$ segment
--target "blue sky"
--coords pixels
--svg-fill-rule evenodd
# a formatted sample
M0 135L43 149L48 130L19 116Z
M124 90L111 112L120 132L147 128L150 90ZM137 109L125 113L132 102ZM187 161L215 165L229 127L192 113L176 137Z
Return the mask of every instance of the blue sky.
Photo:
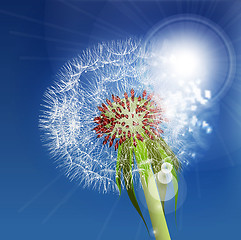
M1 31L0 46L0 69L1 73L0 102L1 135L0 144L0 187L1 191L0 204L0 239L60 239L94 239L98 240L121 239L139 240L154 239L149 237L144 226L124 192L121 197L111 194L100 194L96 191L81 188L68 180L50 157L47 149L41 145L38 123L43 94L46 88L51 85L59 68L68 60L74 57L87 47L99 42L134 36L144 36L155 25L165 18L180 14L194 14L209 19L218 25L228 36L233 46L237 60L237 67L232 86L220 102L218 108L219 114L215 124L212 140L206 152L181 173L184 179L182 197L183 203L177 211L177 226L173 212L166 216L172 239L179 240L217 239L222 240L229 238L239 239L241 215L241 126L240 122L241 110L240 92L241 88L240 76L241 32L241 3L237 1L115 1L31 1L1 0L0 5L0 27ZM147 210L141 204L149 226L151 226ZM142 198L140 193L139 202Z

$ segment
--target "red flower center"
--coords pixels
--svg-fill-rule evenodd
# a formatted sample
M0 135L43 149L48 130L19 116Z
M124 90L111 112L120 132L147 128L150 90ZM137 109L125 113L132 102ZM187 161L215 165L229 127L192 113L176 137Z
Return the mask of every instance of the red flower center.
M95 130L98 138L104 136L104 145L109 141L110 148L116 139L115 146L115 150L117 150L119 145L120 145L128 139L132 137L134 146L136 146L136 138L141 141L148 137L153 140L160 135L163 131L158 127L162 121L162 109L152 100L153 94L146 97L146 90L144 90L142 96L136 97L134 95L134 91L132 88L130 98L126 92L124 93L124 97L125 98L121 99L117 96L112 95L113 102L106 98L107 106L103 102L101 107L97 107L101 112L100 116L94 118L94 122L98 124L93 130Z

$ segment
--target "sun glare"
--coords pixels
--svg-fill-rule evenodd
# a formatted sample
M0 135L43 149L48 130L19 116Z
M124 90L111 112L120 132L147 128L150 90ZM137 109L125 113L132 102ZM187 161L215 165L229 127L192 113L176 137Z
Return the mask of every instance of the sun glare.
M199 53L194 49L187 49L183 48L185 49L179 49L172 54L171 56L170 63L172 66L172 68L177 76L186 77L191 77L196 74L200 72L200 69L202 65L201 57Z

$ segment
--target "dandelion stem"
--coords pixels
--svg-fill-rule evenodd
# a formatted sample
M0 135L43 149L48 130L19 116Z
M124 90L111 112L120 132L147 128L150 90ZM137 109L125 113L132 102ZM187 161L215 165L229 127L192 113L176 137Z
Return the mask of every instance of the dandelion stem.
M156 183L155 178L150 165L150 172L148 176L148 184L144 175L140 172L141 177L141 181L146 201L148 207L149 213L153 228L153 231L155 235L156 240L171 240L168 229L164 213L159 195L159 194Z

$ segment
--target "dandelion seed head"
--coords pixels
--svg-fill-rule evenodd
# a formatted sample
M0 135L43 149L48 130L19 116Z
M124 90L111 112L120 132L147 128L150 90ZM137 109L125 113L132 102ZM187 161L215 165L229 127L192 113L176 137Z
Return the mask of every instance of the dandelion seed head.
M192 106L196 106L191 98L189 102L183 101L183 92L174 92L166 91L164 82L162 87L165 94L156 91L152 99L148 100L148 95L154 90L150 83L150 62L147 61L148 57L144 52L140 41L129 39L127 40L100 44L92 49L88 49L75 59L67 63L60 71L53 86L49 87L45 93L42 113L40 117L40 125L43 135L43 140L52 155L57 161L59 167L63 168L70 180L76 180L85 187L91 187L105 193L112 191L118 193L118 188L116 180L117 147L110 147L102 143L108 135L108 141L115 140L120 144L120 139L136 136L140 141L145 133L150 137L164 132L163 138L183 163L188 163L187 158L191 153L186 150L185 139L185 129L191 126L194 131L194 127L205 128L206 132L210 133L211 126L204 124L199 125L200 121L193 116L191 121L186 109L191 109L188 103L192 102ZM134 183L139 183L138 168L134 163L132 172ZM114 116L120 122L115 124L110 134L105 133L111 126L111 120ZM194 91L200 101L203 99L195 85L190 90ZM97 129L106 119L108 123L105 132L102 128ZM148 118L152 114L157 115L154 119ZM126 101L130 102L130 112ZM96 133L102 136L97 138Z

